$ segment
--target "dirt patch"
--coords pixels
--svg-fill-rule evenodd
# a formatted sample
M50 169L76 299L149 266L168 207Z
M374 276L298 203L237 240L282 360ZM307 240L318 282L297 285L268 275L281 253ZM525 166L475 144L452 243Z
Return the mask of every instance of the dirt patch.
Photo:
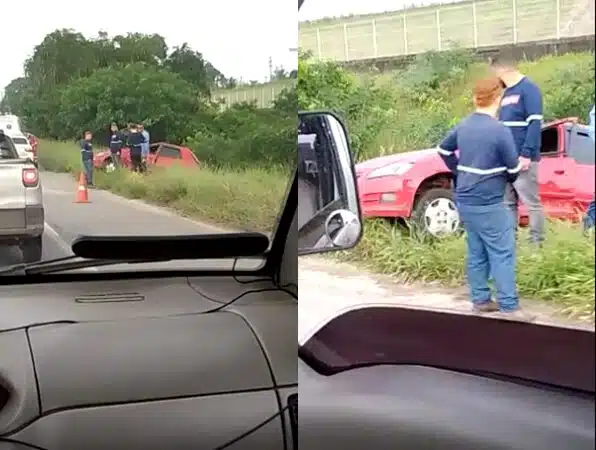
M404 284L389 276L369 273L356 265L337 261L331 258L316 256L300 257L299 266L299 277L300 321L306 321L310 327L315 326L316 317L333 315L333 309L340 310L359 305L389 304L404 307L440 310L465 314L470 314L470 304L466 287L448 288L433 284ZM594 324L565 318L559 310L547 304L529 299L522 299L522 307L536 316L536 322L561 326L594 330ZM301 322L299 328L304 328Z

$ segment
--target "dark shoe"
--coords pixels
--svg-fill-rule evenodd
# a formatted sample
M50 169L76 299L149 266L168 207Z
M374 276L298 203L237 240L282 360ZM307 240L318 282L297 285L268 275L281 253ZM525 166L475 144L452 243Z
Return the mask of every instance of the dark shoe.
M473 307L473 312L480 313L488 313L500 311L499 310L498 304L491 300L491 301L485 303L479 304L474 304Z

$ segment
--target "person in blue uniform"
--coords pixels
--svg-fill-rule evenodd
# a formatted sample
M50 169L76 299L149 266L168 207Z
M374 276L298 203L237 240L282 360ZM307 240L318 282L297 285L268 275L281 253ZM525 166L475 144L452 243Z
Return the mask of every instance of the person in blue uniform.
M110 137L109 146L111 154L111 157L115 167L120 167L121 165L120 161L121 151L122 147L124 143L124 135L120 132L116 123L112 123L110 129Z
M509 129L497 120L497 116L503 89L498 77L490 77L476 82L473 93L475 111L464 119L449 132L437 149L445 164L454 175L455 199L466 234L467 256L467 278L473 310L479 313L501 312L513 318L530 319L520 308L516 284L515 221L503 202L503 198L507 183L515 182L522 167L513 136ZM496 303L492 297L489 282L492 275L496 290Z
M543 115L542 95L539 87L517 69L515 60L497 57L492 60L492 67L496 76L501 80L505 88L501 101L498 117L501 122L510 129L513 136L522 166L519 176L515 182L507 185L504 199L507 206L515 218L517 225L518 215L518 201L522 202L528 209L529 221L529 239L531 243L539 245L543 242L545 229L545 218L539 194L538 173L538 164L540 160L541 134Z
M130 150L131 165L132 171L137 172L143 172L142 149L144 142L144 138L142 134L139 130L138 125L134 124L130 126L129 134L127 140L127 145Z
M92 187L94 186L93 181L93 158L92 133L91 131L85 131L83 134L83 138L80 142L80 149L82 165L86 180L87 186Z
M589 205L585 215L583 219L584 230L587 231L594 228L596 225L596 204L593 200ZM591 137L594 142L595 140L595 129L596 125L595 112L595 106L593 105L589 113L589 132Z

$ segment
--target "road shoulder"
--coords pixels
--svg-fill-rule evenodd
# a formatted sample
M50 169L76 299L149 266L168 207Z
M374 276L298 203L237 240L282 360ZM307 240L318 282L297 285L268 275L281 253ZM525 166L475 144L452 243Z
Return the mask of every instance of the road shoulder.
M466 288L446 288L437 284L401 283L391 276L374 274L354 264L337 261L332 257L316 255L316 256L301 257L299 263L299 278L300 308L305 309L301 315L305 321L308 315L315 314L317 309L323 308L331 310L335 307L339 309L348 302L354 305L367 303L386 304L405 307L440 310L465 314L470 314L470 304ZM548 304L529 299L522 299L522 307L536 316L536 323L593 330L594 324L565 317L560 310Z

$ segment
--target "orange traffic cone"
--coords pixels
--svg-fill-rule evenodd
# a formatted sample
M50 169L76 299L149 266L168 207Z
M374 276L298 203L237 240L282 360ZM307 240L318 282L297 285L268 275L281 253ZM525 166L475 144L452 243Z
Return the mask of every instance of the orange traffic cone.
M77 188L77 194L74 203L90 203L88 196L88 192L86 178L85 173L81 172Z

